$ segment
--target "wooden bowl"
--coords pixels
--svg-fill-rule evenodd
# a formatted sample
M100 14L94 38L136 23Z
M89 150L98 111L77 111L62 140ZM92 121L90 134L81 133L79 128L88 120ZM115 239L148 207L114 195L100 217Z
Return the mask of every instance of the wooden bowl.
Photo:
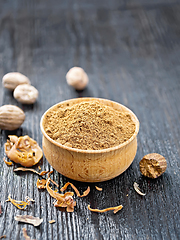
M109 100L97 98L77 98L64 101L57 104L48 109L44 114L41 119L40 125L43 136L42 144L45 157L53 168L63 175L67 177L78 181L87 182L99 182L111 179L119 175L125 171L131 164L136 154L137 148L137 136L139 129L139 122L135 114L130 110L124 106L118 103ZM117 146L110 148L99 150L84 150L68 147L61 144L50 138L46 133L44 129L44 121L46 114L56 106L60 104L62 108L86 101L91 101L96 100L108 106L110 106L117 110L129 113L136 127L133 135L130 139L123 143Z

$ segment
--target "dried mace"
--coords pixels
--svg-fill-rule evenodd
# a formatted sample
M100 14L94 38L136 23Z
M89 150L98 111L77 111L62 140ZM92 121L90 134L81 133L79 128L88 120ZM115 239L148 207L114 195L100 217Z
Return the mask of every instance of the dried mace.
M160 176L166 171L167 165L166 159L161 155L157 153L152 153L145 155L142 159L139 164L140 170L143 175L150 178L156 178Z

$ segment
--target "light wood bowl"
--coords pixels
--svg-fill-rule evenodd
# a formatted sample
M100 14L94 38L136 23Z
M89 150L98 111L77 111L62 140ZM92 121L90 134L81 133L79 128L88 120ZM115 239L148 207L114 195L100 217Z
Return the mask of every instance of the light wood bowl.
M118 103L109 100L98 98L77 98L64 101L57 104L48 109L44 114L41 119L40 125L43 136L42 144L45 157L53 168L63 175L67 177L78 181L87 182L99 182L111 179L119 175L125 171L131 164L136 154L137 148L137 136L139 129L139 122L135 114L130 110L126 107ZM136 126L135 131L133 135L130 139L123 143L115 147L99 150L84 150L68 147L61 144L50 138L46 133L44 129L44 118L51 108L51 111L56 105L61 105L62 108L86 101L91 101L96 100L108 106L110 106L117 110L129 113L132 119Z

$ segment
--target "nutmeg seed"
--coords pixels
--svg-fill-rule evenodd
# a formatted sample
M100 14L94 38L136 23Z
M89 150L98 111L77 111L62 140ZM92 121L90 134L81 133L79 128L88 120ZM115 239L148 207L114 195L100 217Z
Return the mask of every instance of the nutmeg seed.
M140 170L143 175L150 178L156 178L160 176L166 171L167 165L166 159L161 155L157 153L152 153L145 155L142 159L139 164Z
M87 85L89 80L87 75L85 71L82 68L78 67L74 67L72 68L68 71L66 75L66 79L68 84L69 85L73 87L77 90L83 90L86 86Z
M24 121L25 119L25 113L19 107L12 105L4 105L0 107L0 129L7 130L14 130L20 127Z
M38 90L34 87L30 85L26 84L20 84L22 85L18 85L15 89L13 93L14 98L18 101L25 104L33 104L36 100L38 96Z
M30 84L30 80L24 75L18 72L10 72L3 76L2 82L4 87L10 90L14 90L18 85L23 84Z

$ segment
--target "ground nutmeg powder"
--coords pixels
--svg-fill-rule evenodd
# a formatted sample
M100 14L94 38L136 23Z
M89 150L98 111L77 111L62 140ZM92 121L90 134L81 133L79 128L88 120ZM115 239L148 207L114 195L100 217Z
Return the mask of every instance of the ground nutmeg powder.
M86 150L96 150L105 149L116 146L128 140L132 136L135 131L135 124L132 120L130 114L126 112L122 112L118 111L113 108L102 103L94 100L91 101L83 102L62 108L61 105L57 105L53 108L45 115L44 126L45 131L49 137L66 146Z

